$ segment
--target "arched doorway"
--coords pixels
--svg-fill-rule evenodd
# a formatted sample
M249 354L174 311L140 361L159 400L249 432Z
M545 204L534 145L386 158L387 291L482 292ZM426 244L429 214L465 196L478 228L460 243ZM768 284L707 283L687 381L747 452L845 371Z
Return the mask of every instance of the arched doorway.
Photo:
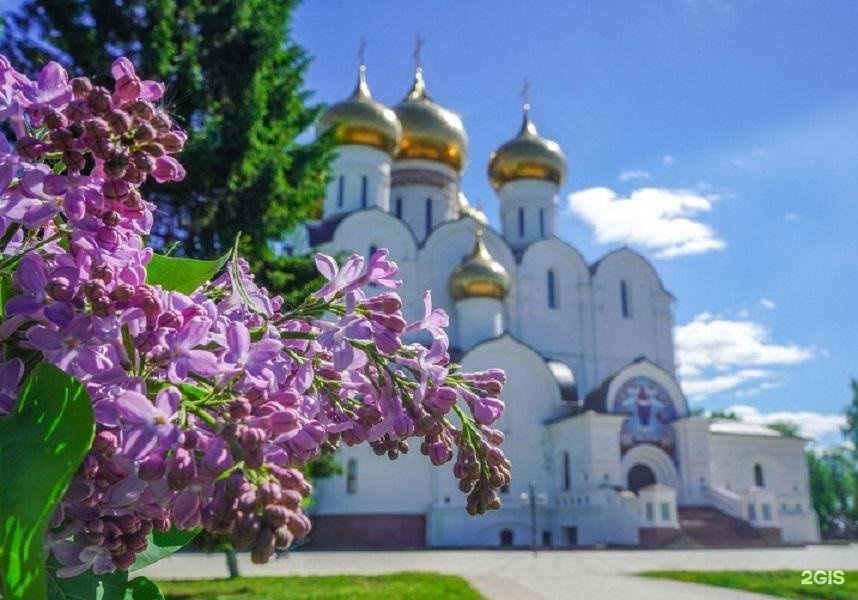
M627 484L627 488L637 494L640 489L656 483L656 478L654 472L650 467L643 464L636 464L628 471Z
M509 547L513 546L514 537L513 536L513 530L505 529L500 531L500 547Z

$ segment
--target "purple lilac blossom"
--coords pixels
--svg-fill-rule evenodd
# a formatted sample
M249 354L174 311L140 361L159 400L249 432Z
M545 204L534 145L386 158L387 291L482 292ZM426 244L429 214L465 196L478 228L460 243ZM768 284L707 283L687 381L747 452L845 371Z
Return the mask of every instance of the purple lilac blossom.
M229 536L235 548L250 550L254 562L267 562L274 552L309 534L311 523L300 507L312 489L302 473L309 461L340 446L368 443L376 454L396 458L416 440L422 454L437 466L454 460L452 469L472 515L500 507L497 490L510 481L510 463L499 449L504 434L490 426L501 416L502 371L465 374L449 361L448 317L424 295L424 316L410 324L403 318L397 267L383 248L366 260L355 254L340 265L331 257L317 253L315 265L328 282L293 311L255 282L245 261L234 255L224 273L188 295L146 283L146 268L153 254L142 239L151 229L155 207L139 191L149 177L162 184L183 179L185 172L175 155L187 139L158 104L165 90L161 83L140 79L131 62L122 57L112 64L113 90L97 86L85 77L71 79L58 63L48 63L34 82L19 72L0 54L0 118L14 137L0 139L0 268L12 274L14 292L0 320L0 341L32 360L0 361L0 416L13 410L27 364L43 359L83 382L93 404L96 433L91 447L55 511L46 540L63 576L128 570L154 530L201 528ZM423 345L404 340L411 334L428 341Z

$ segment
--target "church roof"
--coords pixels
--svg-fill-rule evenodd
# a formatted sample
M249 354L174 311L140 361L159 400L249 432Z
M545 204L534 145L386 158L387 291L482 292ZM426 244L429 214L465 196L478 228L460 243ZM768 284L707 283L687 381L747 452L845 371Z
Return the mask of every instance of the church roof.
M781 433L775 430L760 424L750 423L734 419L714 419L709 426L709 431L713 433L729 434L734 435L742 435L776 437L783 437Z
M545 358L545 362L557 383L560 390L561 399L566 402L573 403L578 403L579 397L576 378L572 370L567 364L551 359Z

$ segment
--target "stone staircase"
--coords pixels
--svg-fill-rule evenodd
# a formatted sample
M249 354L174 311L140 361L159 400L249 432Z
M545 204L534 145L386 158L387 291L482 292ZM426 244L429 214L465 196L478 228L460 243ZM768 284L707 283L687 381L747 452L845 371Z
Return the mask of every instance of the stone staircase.
M701 548L762 547L782 545L780 528L756 528L715 508L707 507L679 507L678 512L679 530L670 530L642 529L640 538L642 546L654 548Z

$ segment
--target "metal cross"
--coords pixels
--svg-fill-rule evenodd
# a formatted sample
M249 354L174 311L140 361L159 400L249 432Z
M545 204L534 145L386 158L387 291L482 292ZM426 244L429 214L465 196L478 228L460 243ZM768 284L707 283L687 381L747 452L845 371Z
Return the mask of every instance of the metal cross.
M413 60L414 58L415 69L420 69L422 66L422 49L425 43L424 37L423 39L419 33L415 36L415 42L414 49L412 54Z
M365 51L367 45L365 39L361 38L358 49L357 53L358 61L359 66L365 66Z
M526 77L523 81L522 90L521 88L520 96L524 110L527 111L530 109L530 104L529 100L530 96L531 83Z

